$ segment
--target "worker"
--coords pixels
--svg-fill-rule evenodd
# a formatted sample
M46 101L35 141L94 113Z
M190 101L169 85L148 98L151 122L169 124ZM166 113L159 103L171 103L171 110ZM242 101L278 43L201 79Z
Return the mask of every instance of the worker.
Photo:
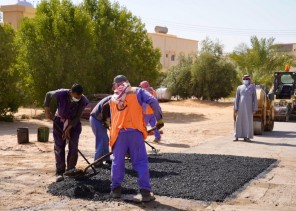
M144 103L143 105L144 117L146 125L150 124L151 127L154 127L156 124L156 120L152 109L151 106L148 105ZM157 96L155 91L150 85L148 81L143 81L140 83L140 87L147 91L156 99L157 99ZM161 137L160 133L157 129L153 131L155 136L154 142L159 143L161 139Z
M111 197L116 198L121 198L121 183L123 182L125 171L125 156L127 152L129 152L133 168L137 172L138 178L138 183L142 197L142 201L146 202L154 200L155 198L151 190L150 178L148 164L148 158L144 141L147 136L147 132L142 110L142 104L145 103L149 104L153 110L157 120L156 127L161 128L164 124L162 118L162 114L161 109L156 99L144 90L140 88L131 86L127 78L123 75L119 75L114 78L113 85L114 94L113 94L110 102L111 116L110 145L113 152L113 159L111 173L111 178L112 182L111 187Z
M235 122L235 126L234 141L238 141L239 138L244 138L244 141L248 141L249 142L253 137L253 115L258 109L256 90L255 86L251 82L251 77L248 75L244 75L242 79L243 84L239 86L238 86L235 99L234 106Z
M109 102L111 98L111 95L104 98L95 106L90 115L90 119L89 119L92 130L95 136L95 153L94 160L96 160L104 155L109 153L109 138L107 132L108 125L104 125L105 122L106 124L107 119L110 118L110 108L105 110L109 111L108 115L103 115L103 106L108 106L109 108ZM111 163L110 157L106 157L106 163L110 165ZM96 167L100 167L104 165L101 163L96 165Z
M82 86L78 84L74 84L71 89L59 89L54 91L50 91L46 94L44 103L45 111L45 115L47 119L53 120L53 126L54 148L56 164L56 181L59 182L63 180L63 174L66 169L65 159L65 155L66 139L69 143L69 149L67 159L67 171L75 172L78 158L78 147L79 137L82 129L80 119L82 113L85 107L89 102L87 98L83 95L83 90ZM57 109L55 114L53 118L53 116L50 111L50 103L53 98L57 101Z

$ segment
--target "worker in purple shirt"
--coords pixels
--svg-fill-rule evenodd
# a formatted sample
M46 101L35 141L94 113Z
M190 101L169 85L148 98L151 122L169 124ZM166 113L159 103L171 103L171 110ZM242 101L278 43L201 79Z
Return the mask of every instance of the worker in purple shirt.
M156 126L158 129L164 125L162 118L162 112L157 100L153 96L143 89L136 87L132 87L126 77L122 75L119 75L114 78L113 85L114 94L112 96L110 102L111 117L110 140L110 145L112 149L114 158L112 163L111 176L112 183L111 186L111 197L116 198L121 198L121 183L123 182L125 173L125 157L128 151L129 152L133 168L137 172L138 178L138 183L142 197L142 201L147 202L155 199L151 189L150 179L147 154L144 141L148 136L142 109L142 105L145 103L151 106L154 112L157 122Z
M111 95L104 98L99 102L97 104L93 109L90 115L89 121L93 132L95 136L95 153L94 160L96 160L104 155L109 153L109 138L107 132L107 128L109 127L106 123L107 119L110 118L110 111L109 102L111 98ZM111 163L110 157L106 157L106 163L110 165ZM104 110L108 112L103 113L103 112L103 106L107 106L108 108ZM99 167L103 165L103 163L97 165L97 167Z
M53 120L53 126L54 148L56 164L56 181L58 182L63 180L63 173L67 170L68 171L74 171L77 163L78 157L78 147L79 137L82 129L80 119L82 113L85 107L89 102L87 98L82 94L83 90L82 86L78 84L74 84L71 89L59 89L54 91L50 91L46 94L44 103L45 111L45 115L47 119ZM57 108L56 112L54 116L50 113L50 104L52 99L55 99L57 103ZM68 140L69 144L69 150L67 158L67 169L66 169L65 158L65 148L67 143L66 140Z

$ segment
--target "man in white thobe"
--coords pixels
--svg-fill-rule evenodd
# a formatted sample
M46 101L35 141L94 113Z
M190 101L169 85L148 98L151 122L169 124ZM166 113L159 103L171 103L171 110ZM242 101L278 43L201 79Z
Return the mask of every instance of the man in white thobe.
M244 141L251 141L249 140L253 138L254 131L253 130L253 113L255 113L258 109L257 99L256 92L256 86L251 83L251 79L249 75L244 75L243 80L243 84L239 86L238 86L237 90L236 95L234 106L235 122L234 141L238 141L239 138L244 138Z

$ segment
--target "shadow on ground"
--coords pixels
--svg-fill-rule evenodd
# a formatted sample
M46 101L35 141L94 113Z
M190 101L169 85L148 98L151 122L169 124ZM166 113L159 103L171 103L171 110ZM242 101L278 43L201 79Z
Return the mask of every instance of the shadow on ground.
M198 122L207 120L207 119L203 114L187 113L169 112L163 112L163 117L166 123L177 123L184 124L194 122ZM184 107L184 110L186 110L186 107Z
M271 132L267 132L262 135L259 136L262 137L272 137L287 138L294 138L292 139L296 141L296 131L275 131L275 130ZM296 125L295 122L294 124Z
M276 146L291 147L296 147L296 145L292 144L282 143L274 143L259 141L251 141L250 143L258 144L263 145L272 146Z
M169 147L185 148L190 148L190 145L184 144L180 144L172 143L168 144L160 142L160 143L157 144L157 145Z

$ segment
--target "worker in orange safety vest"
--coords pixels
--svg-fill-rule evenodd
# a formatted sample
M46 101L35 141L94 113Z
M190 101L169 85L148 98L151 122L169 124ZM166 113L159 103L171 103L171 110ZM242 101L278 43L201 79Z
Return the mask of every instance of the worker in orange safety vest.
M110 134L110 145L113 152L113 159L111 173L111 178L112 182L111 187L111 197L116 198L121 198L121 184L123 181L125 173L125 155L129 152L133 168L138 173L138 183L142 197L142 201L146 202L154 200L155 198L152 192L151 188L147 154L144 141L147 136L146 123L145 125L142 109L143 102L150 105L153 110L157 120L156 127L161 128L164 124L162 118L162 112L157 100L144 90L138 87L132 87L126 77L122 75L119 75L114 78L113 85L114 94L112 96L110 102L111 121Z
M143 104L143 107L144 117L146 125L148 125L148 123L151 127L155 127L156 123L156 119L154 115L153 109L149 105L145 104ZM143 81L140 83L140 87L144 89L150 93L153 97L157 99L157 96L155 91L150 85L148 81ZM157 129L153 131L155 136L154 142L160 143L161 137L160 133Z

